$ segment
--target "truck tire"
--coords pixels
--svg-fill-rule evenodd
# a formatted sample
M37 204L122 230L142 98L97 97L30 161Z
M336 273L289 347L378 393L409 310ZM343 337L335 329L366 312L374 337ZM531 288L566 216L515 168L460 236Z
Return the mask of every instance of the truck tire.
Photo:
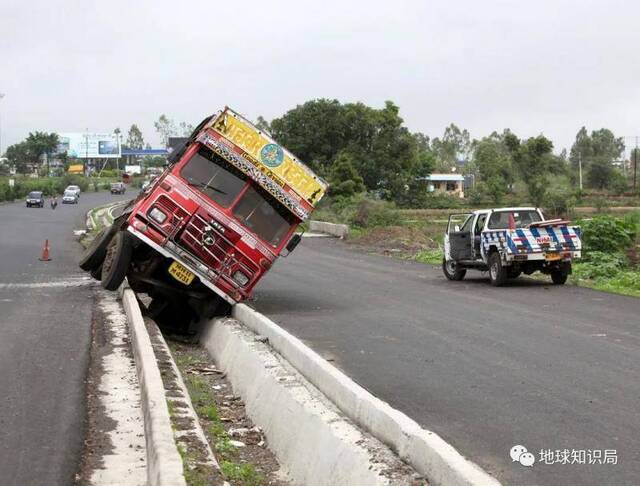
M466 269L458 267L458 265L452 260L448 261L443 257L442 267L444 275L450 280L455 281L461 281L466 274Z
M98 268L102 263L106 253L106 249L113 235L114 231L113 225L109 227L106 227L101 231L96 236L83 253L79 262L79 267L83 270L88 271L92 271Z
M493 286L501 286L505 284L508 278L508 272L507 268L502 265L501 256L496 250L495 252L491 253L489 257L489 275L490 281Z
M508 278L513 279L518 278L521 274L521 270L512 266L510 266L507 271L508 275Z
M566 269L562 268L561 269L555 270L551 272L551 276L552 282L556 285L561 285L565 284L568 278L569 273Z
M107 246L106 250L106 254L102 264L101 282L103 287L107 290L117 290L124 279L127 273L132 256L133 248L131 237L127 231L117 231Z

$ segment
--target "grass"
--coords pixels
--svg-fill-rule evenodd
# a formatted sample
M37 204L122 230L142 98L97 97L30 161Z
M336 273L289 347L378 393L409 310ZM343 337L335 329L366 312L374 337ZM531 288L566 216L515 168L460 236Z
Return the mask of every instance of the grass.
M256 472L254 468L247 464L240 465L227 461L222 461L221 466L223 473L227 479L240 482L242 484L249 486L257 486L263 483L263 478Z
M220 463L222 472L226 480L236 484L251 486L258 486L264 483L264 477L258 473L252 464L238 462L237 448L231 444L230 439L221 421L214 396L214 392L206 380L198 376L184 373L187 367L202 364L201 360L187 352L178 353L174 345L169 345L177 365L183 375L186 386L197 414L203 422L205 432L214 448L216 456ZM185 478L190 486L200 486L200 478L195 470L189 470L185 467Z
M183 465L183 475L188 486L207 486L210 484L210 480L205 473L197 468L192 468L188 467L189 462L193 463L195 458L189 455L182 444L177 444L178 451L182 459Z

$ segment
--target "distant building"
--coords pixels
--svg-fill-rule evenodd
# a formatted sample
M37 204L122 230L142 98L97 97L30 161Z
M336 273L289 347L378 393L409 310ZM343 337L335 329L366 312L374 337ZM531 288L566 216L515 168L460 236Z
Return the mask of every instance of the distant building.
M427 181L427 190L431 192L452 195L456 195L462 199L464 196L464 186L465 178L460 174L431 174L424 179Z

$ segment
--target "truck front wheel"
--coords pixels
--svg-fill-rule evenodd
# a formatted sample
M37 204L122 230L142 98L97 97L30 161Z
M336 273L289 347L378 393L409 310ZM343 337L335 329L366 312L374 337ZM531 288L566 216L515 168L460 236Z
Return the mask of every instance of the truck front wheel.
M442 265L444 275L450 280L455 281L459 281L463 279L466 274L466 269L461 268L457 265L455 261L451 260L447 261L444 257Z
M79 265L82 270L89 271L93 271L100 267L105 257L107 247L113 236L115 228L113 225L102 229L94 238L84 252L79 262Z
M120 285L126 276L132 256L133 248L131 237L127 231L117 231L106 248L106 254L102 264L101 281L103 287L107 290L116 290Z
M490 281L493 286L502 286L507 281L508 275L508 270L502 265L501 256L497 251L492 253L489 257L489 275Z

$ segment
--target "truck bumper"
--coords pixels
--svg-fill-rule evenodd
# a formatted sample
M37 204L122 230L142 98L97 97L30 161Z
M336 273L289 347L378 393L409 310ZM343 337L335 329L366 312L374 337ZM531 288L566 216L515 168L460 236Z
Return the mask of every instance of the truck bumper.
M191 264L186 262L178 253L181 250L171 242L172 249L166 248L159 245L142 233L138 231L132 226L128 226L127 230L133 235L165 257L170 258L178 262L198 277L203 284L230 304L234 306L237 302L215 285L209 281L209 279L204 272L198 269Z
M530 261L542 261L547 260L546 254L543 252L536 252L532 253L524 253L520 254L506 253L504 257L505 262L514 263ZM581 251L570 251L563 251L559 252L561 256L560 261L569 261L581 258ZM548 261L554 261L553 259Z

